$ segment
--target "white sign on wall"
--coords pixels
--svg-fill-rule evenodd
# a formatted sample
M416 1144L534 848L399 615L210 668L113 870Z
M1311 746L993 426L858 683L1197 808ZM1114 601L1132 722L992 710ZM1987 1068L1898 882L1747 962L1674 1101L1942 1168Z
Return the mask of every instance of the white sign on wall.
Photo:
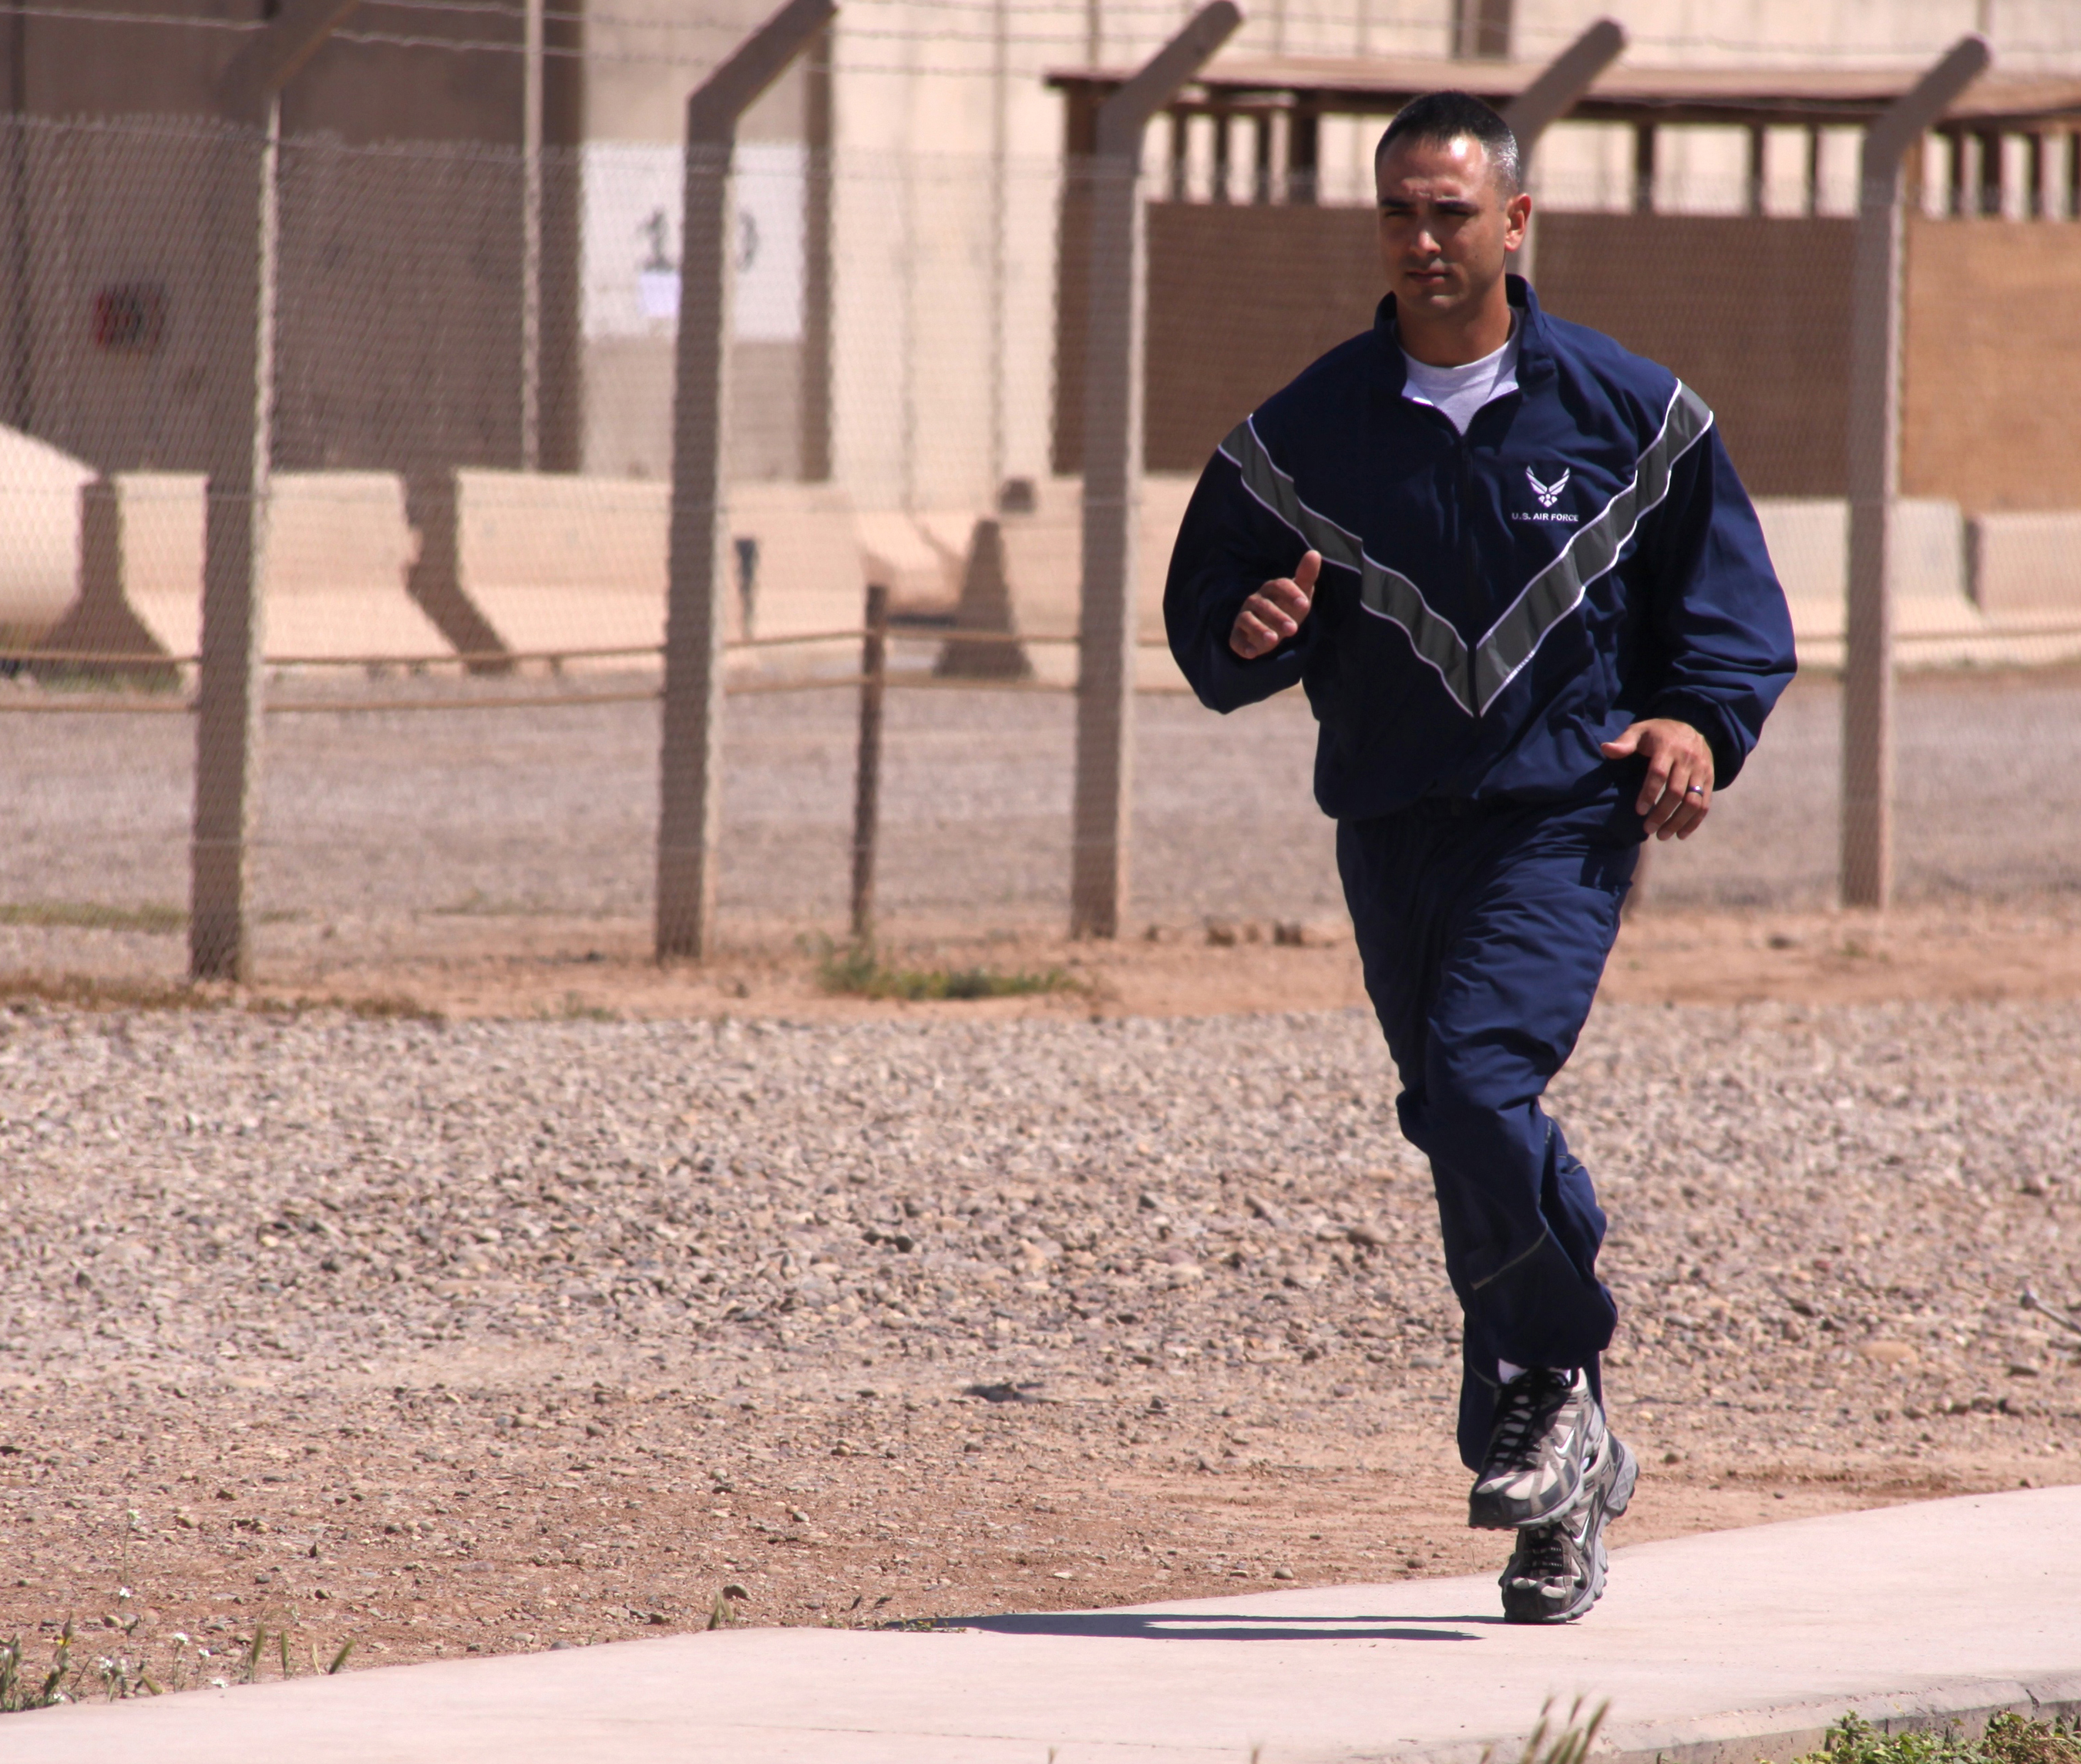
M670 335L678 314L683 169L681 149L663 144L591 142L583 148L583 333L587 338ZM734 334L741 341L797 341L802 334L805 149L799 141L739 143L735 152Z

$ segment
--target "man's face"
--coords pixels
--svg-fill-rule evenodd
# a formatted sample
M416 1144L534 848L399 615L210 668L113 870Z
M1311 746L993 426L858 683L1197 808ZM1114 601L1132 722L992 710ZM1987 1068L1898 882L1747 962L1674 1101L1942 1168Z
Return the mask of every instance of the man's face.
M1387 283L1402 312L1444 319L1481 305L1503 274L1507 252L1520 244L1532 203L1527 195L1508 195L1499 186L1485 145L1464 135L1444 144L1404 139L1381 157L1376 166L1379 248Z

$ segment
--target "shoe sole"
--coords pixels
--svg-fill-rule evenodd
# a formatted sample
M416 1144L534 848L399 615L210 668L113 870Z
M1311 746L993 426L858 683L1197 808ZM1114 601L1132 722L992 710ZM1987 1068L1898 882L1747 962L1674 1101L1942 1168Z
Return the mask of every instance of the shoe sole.
M1551 1611L1541 1608L1514 1610L1507 1588L1503 1598L1505 1622L1520 1624L1556 1624L1573 1621L1587 1614L1600 1598L1608 1581L1608 1556L1600 1523L1593 1550L1591 1577L1583 1594L1563 1611ZM1614 1436L1607 1434L1615 1460L1603 1497L1604 1523L1624 1514L1637 1485L1638 1459ZM1585 1479L1584 1496L1596 1493L1597 1473Z
M1566 1611L1553 1611L1541 1608L1514 1610L1507 1590L1503 1593L1503 1610L1505 1623L1524 1625L1555 1625L1574 1621L1587 1613L1600 1598L1608 1579L1608 1556L1600 1535L1593 1551L1591 1578L1583 1593Z

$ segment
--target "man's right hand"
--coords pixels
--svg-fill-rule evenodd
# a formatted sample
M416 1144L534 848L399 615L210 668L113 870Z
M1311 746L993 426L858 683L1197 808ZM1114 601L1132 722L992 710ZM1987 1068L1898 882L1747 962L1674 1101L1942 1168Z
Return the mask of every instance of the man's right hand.
M1232 651L1244 660L1254 659L1270 653L1297 633L1310 611L1313 594L1322 565L1321 553L1311 549L1304 554L1291 577L1268 581L1246 600L1234 622L1230 641Z

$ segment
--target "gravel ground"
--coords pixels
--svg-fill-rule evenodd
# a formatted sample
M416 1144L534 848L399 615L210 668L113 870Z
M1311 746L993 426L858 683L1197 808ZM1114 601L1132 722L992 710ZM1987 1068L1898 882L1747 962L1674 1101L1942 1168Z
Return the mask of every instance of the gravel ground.
M271 718L254 888L263 964L307 964L343 948L400 957L442 952L462 922L540 920L544 914L647 921L654 855L657 718L649 704L526 712L307 714ZM173 976L181 970L192 732L185 717L0 715L0 771L15 782L8 837L0 851L0 966ZM889 924L1029 930L1065 918L1073 706L1065 696L935 691L891 695L879 897ZM1907 677L1899 695L1899 896L1904 901L2070 894L2081 889L2081 675L2051 670L2028 674ZM1309 795L1314 726L1297 694L1221 719L1179 698L1147 697L1139 704L1133 914L1177 926L1213 915L1305 920L1339 910L1330 830ZM729 709L721 913L726 936L836 930L844 924L854 755L852 695L829 691L734 699ZM1653 895L1670 905L1817 906L1833 897L1839 695L1832 682L1797 682L1703 837L1657 849ZM78 932L49 930L84 903L158 910L158 922L80 948ZM385 693L459 691L453 683L385 682Z
M0 1585L0 1634L76 1616L158 1659L179 1628L220 1657L258 1623L365 1661L546 1645L707 1623L720 1598L751 1621L880 1621L1495 1566L1499 1540L1462 1529L1448 1420L1454 1327L1424 1172L1394 1135L1385 1052L1360 1012L1154 1020L453 1023L218 1011L87 1014L24 1006L0 1017L0 1169L10 1228L0 1244L0 1526L14 1585ZM2017 1307L2025 1284L2081 1317L2081 1003L1848 1008L1601 1006L1555 1100L1612 1212L1606 1268L1625 1312L1612 1375L1615 1419L1650 1464L1630 1537L2072 1475L2081 1447L2080 1340Z

